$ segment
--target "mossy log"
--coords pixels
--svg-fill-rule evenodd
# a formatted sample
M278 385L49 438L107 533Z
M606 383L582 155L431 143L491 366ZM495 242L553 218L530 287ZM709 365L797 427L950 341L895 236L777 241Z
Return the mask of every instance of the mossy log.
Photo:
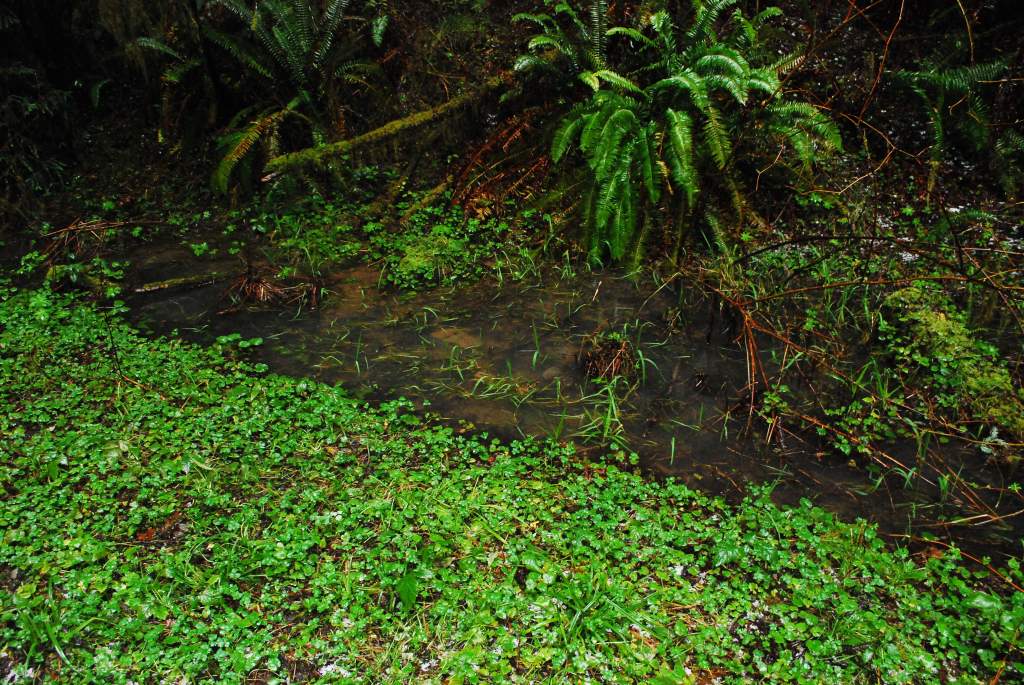
M277 173L311 165L320 164L330 159L344 155L354 149L391 138L404 131L436 121L479 99L505 82L505 77L498 76L487 80L480 88L456 97L444 103L390 122L366 133L346 140L310 148L278 156L270 160L265 167L269 173Z

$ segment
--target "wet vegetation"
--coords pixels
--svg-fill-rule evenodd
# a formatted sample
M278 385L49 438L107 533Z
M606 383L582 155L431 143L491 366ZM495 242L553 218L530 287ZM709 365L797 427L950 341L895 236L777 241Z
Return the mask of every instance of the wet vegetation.
M744 0L403 3L366 0L0 1L0 467L3 471L0 672L9 682L926 682L991 683L1024 681L1021 460L1024 426L1021 194L1024 172L1022 17L1012 1L763 3Z

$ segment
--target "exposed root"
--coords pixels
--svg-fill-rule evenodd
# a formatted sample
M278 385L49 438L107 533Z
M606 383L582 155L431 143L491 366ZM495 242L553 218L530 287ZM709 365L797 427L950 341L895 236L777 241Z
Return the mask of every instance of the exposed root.
M587 377L608 380L619 377L631 380L636 376L638 361L631 342L619 333L599 333L584 339L577 357L578 364Z
M287 289L274 283L266 278L251 264L247 264L245 272L230 283L224 294L240 303L257 304L268 304L283 301L286 293Z

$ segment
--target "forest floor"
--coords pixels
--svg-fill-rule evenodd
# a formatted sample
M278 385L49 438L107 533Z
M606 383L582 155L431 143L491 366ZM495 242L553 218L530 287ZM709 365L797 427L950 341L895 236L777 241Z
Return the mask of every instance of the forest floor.
M460 259L439 270L415 262L419 245L389 230L343 227L331 208L317 204L308 215L236 210L209 190L202 160L172 160L133 122L111 121L82 135L83 165L67 192L52 197L37 246L56 245L54 255L35 253L48 278L0 278L0 477L4 490L0 560L0 674L11 682L438 683L487 682L932 682L991 683L1024 681L1024 575L1017 561L969 557L937 540L914 552L887 545L873 523L842 521L806 500L792 507L772 503L771 486L747 485L729 503L674 479L653 480L617 454L555 441L500 441L432 421L405 401L361 402L336 385L277 375L253 360L251 339L230 335L201 345L139 333L116 300L132 245L143 252L165 238L197 265L234 262L237 274L255 264L263 270L249 284L290 288L313 283L341 261L381 264L390 286L404 287L532 269L538 235L554 231L536 216L525 231L447 235ZM358 203L359 211L394 178L383 175ZM429 219L456 232L466 225L440 213ZM900 217L907 206L902 195L880 210ZM66 294L84 285L111 298ZM839 455L827 467L863 467ZM247 231L257 235L257 255L249 253ZM174 266L158 279L181 275Z
M9 682L368 682L746 682L759 679L807 682L1011 682L1024 678L1019 632L1024 619L1024 574L1013 561L996 576L953 551L921 555L886 548L868 523L845 524L808 503L785 510L774 505L763 488L735 506L672 482L651 482L608 460L579 459L571 447L541 442L487 442L417 418L402 401L370 407L325 384L268 374L265 367L246 362L238 341L207 347L142 337L123 322L121 314L45 288L20 290L6 284L0 295L0 425L4 495L0 665Z
M0 684L571 683L1024 683L1024 224L1019 15L1011 3L781 2L786 15L758 3L594 3L583 17L565 3L421 2L402 7L292 2L222 3L71 2L0 3L0 238Z

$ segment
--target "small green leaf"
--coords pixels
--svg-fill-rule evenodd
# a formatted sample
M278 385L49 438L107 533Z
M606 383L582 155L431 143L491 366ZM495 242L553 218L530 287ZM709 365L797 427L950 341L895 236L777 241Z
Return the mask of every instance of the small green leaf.
M418 594L418 579L415 571L408 571L397 583L396 590L404 610L410 610L415 604Z

